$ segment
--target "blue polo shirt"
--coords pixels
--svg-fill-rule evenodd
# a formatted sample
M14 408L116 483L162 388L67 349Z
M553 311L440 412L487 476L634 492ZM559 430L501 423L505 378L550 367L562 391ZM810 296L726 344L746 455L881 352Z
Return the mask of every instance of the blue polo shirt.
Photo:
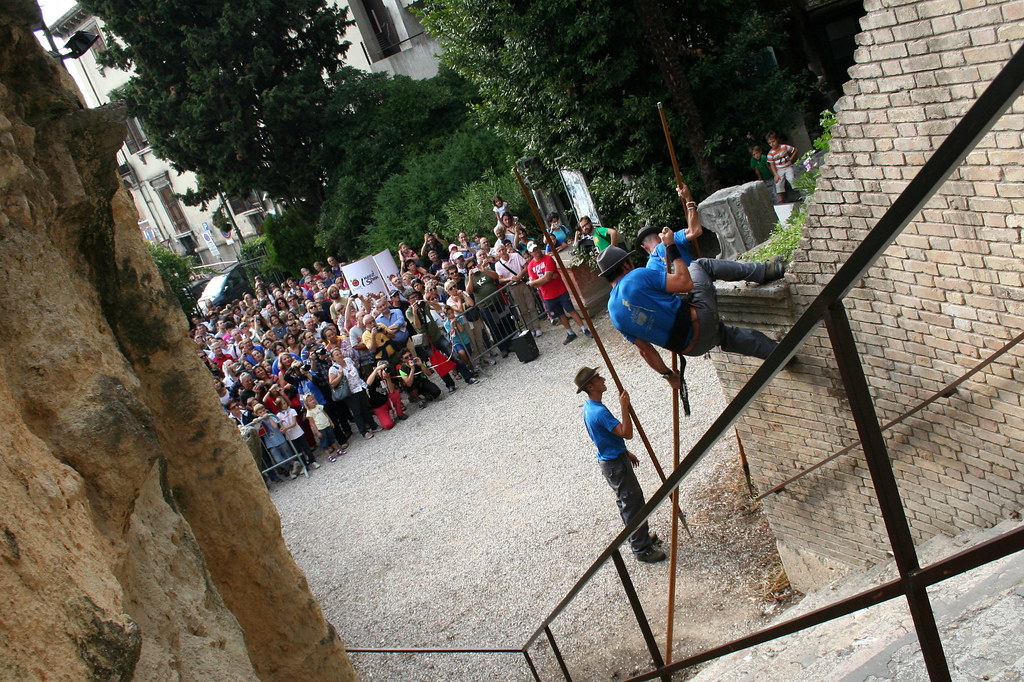
M393 338L394 342L399 345L403 345L409 338L409 333L407 329L407 321L403 311L399 308L389 308L388 314L377 316L376 321L386 326L399 325L399 329Z
M625 440L611 432L620 424L603 403L587 399L583 406L583 412L584 422L590 436L597 448L597 460L607 461L616 459L626 451Z
M658 244L653 254L651 254L645 267L660 272L667 272L666 253L666 248L664 244ZM674 233L675 242L686 265L689 266L694 259L690 251L690 243L686 235L686 229L682 229Z
M655 270L638 268L629 272L613 286L608 303L608 311L614 327L631 343L639 338L656 345L666 347L678 313L683 304L680 299L666 291L666 274Z

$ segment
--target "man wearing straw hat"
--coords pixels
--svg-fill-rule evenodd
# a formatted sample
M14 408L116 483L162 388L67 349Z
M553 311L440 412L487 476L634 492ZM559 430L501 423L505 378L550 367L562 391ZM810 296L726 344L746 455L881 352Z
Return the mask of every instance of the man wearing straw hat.
M630 342L634 344L649 366L678 388L680 376L669 369L654 346L659 346L684 356L701 356L716 346L725 351L765 359L778 344L760 331L726 325L720 320L714 283L718 280L763 283L779 279L785 275L785 266L781 261L746 263L715 259L696 258L687 269L670 228L664 228L660 235L674 271L665 273L632 265L629 253L618 247L609 247L598 256L599 275L611 282L613 288L608 303L608 311L614 327ZM691 292L690 301L683 301L674 294Z
M588 398L583 405L584 422L589 434L597 449L597 457L604 477L616 495L616 501L624 524L628 525L644 505L644 496L633 470L639 463L637 457L626 449L625 441L633 437L633 424L627 417L625 423L618 421L600 400L606 389L605 379L593 368L583 366L578 370L574 382L578 393L585 392ZM631 549L640 562L655 563L665 559L666 555L658 546L657 536L650 533L648 523L644 522L629 538ZM619 397L622 414L627 416L630 404L628 393L624 390Z

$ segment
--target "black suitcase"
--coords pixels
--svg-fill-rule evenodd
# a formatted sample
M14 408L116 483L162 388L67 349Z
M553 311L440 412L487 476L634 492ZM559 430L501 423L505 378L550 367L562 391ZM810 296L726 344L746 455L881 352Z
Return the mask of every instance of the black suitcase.
M510 348L516 355L520 362L527 363L536 359L539 355L539 351L534 337L532 333L529 329L525 329L515 336L510 341Z

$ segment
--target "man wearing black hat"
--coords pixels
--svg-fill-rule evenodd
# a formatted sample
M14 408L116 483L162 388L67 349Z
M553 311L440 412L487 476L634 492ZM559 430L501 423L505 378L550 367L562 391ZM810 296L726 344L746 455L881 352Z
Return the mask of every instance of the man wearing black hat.
M697 210L697 206L687 185L677 186L677 192L684 203L687 216L687 228L673 232L677 250L688 267L695 258L691 252L691 246L703 233L702 223ZM635 249L646 251L649 255L646 267L661 272L666 272L668 263L665 248L660 239L661 228L648 226L641 229L636 238Z
M628 525L645 503L643 493L633 470L639 463L638 458L626 449L625 440L632 439L633 429L631 420L627 417L630 403L628 393L624 391L619 395L620 408L626 422L619 422L601 401L602 396L606 389L605 379L593 368L583 367L577 372L574 382L578 393L585 392L588 398L583 407L584 422L591 438L597 448L597 456L603 474L616 496L616 501L624 524ZM650 534L648 523L644 522L630 537L630 546L639 561L652 563L664 560L666 555L657 545L657 537Z
M785 265L778 260L768 263L745 263L715 259L696 259L687 267L674 241L674 234L668 227L661 231L661 239L673 264L673 271L664 273L645 268L635 268L626 251L617 247L608 247L598 257L599 275L611 282L613 288L608 303L609 314L613 324L629 342L633 343L649 366L678 388L680 376L669 369L654 346L660 346L681 355L700 356L717 346L725 351L765 359L778 344L759 331L725 325L720 320L714 283L718 280L763 283L779 279L785 275ZM681 301L675 294L692 292L689 302Z

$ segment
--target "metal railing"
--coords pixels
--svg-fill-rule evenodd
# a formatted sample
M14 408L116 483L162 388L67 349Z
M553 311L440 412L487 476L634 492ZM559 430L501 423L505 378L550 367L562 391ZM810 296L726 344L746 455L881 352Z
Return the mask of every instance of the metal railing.
M542 636L548 640L563 677L570 681L572 677L551 630L551 625L608 561L612 560L648 648L655 668L627 681L666 679L683 669L832 620L902 595L907 601L931 680L950 680L950 673L926 588L947 579L1024 549L1024 526L924 567L920 565L902 502L843 301L843 300L1019 95L1024 85L1024 49L1018 50L851 255L802 314L771 356L766 359L637 515L600 554L519 649L533 677L541 679L529 651ZM825 325L858 433L898 572L898 578L835 603L727 643L665 665L618 549L670 496L717 441L725 436L757 397L821 323ZM451 652L515 652L513 648L444 649ZM411 651L407 649L351 649L366 652Z

